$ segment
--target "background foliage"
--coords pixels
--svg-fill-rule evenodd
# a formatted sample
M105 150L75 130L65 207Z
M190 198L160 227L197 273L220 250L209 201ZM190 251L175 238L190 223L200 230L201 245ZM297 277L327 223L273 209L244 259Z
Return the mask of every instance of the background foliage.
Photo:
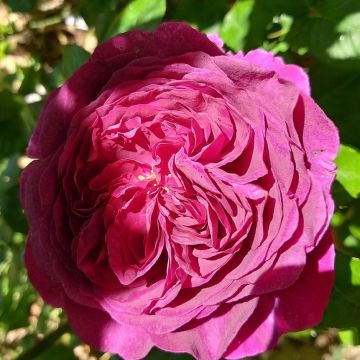
M86 60L96 44L116 34L137 27L151 30L162 20L185 20L205 32L218 32L229 49L235 51L261 47L281 56L288 62L300 64L310 74L313 97L339 127L343 145L337 159L338 175L332 191L336 201L336 212L332 221L337 248L336 281L330 302L321 325L317 328L284 337L277 349L262 356L263 359L360 359L359 333L360 325L360 200L360 94L360 4L359 0L101 0L0 0L0 359L110 359L111 355L98 353L78 341L67 326L65 316L60 309L54 309L44 304L28 282L23 265L23 257L27 226L19 201L18 190L19 173L30 160L24 155L25 147L45 99L50 92L60 85L80 64ZM190 359L188 356L166 354L154 349L148 359Z

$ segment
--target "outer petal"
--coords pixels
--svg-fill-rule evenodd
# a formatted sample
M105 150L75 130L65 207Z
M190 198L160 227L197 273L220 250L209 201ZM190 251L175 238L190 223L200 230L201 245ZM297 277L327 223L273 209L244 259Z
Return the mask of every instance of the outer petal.
M53 277L49 271L45 273L38 265L34 257L33 252L31 246L31 235L29 235L26 246L25 257L25 264L28 272L28 276L32 283L41 294L41 295L45 301L55 307L62 307L64 306L62 298L63 290L57 279Z
M211 33L207 34L207 36L218 48L222 50L224 45L224 42L217 33Z
M70 323L76 333L81 339L97 349L104 351L109 351L118 354L126 360L142 359L146 356L153 346L153 344L148 334L139 327L129 325L121 324L115 321L105 312L96 309L82 306L66 298L66 308Z
M297 130L299 138L302 144L311 167L311 172L317 176L317 180L321 182L326 192L330 193L330 186L335 176L335 165L333 162L338 152L339 146L339 136L338 131L334 124L316 104L312 98L305 96L299 98L294 111L294 124Z
M95 99L99 90L111 74L107 68L91 61L82 66L65 82L63 86L50 95L42 111L38 122L29 142L27 153L30 157L37 158L44 158L53 153L62 145L65 139L71 120L75 113Z
M216 360L221 358L228 347L241 327L248 319L256 308L257 303L257 299L253 298L245 302L236 304L232 306L228 305L223 305L220 310L195 324L195 321L190 328L167 334L159 335L151 335L155 345L162 349L173 352L186 352L191 354L198 360Z
M330 293L333 285L334 253L334 247L330 233L328 232L319 245L308 257L307 264L302 274L295 284L284 290L278 292L275 296L271 295L261 297L261 301L252 316L241 329L225 354L225 358L230 359L237 359L258 354L266 351L275 346L280 335L285 332L301 330L318 324L321 320L325 308L328 302ZM285 267L282 271L286 271Z
M259 66L266 70L274 71L278 74L280 78L290 81L296 85L304 92L310 96L310 86L309 79L307 75L302 68L296 65L290 64L285 64L281 57L276 57L271 53L261 49L257 49L247 53L245 56L241 53L238 53L236 56L240 58L244 58L250 62Z
M282 332L295 331L301 330L316 325L320 322L329 299L334 280L334 262L335 252L331 234L329 230L317 247L309 254L306 266L302 274L296 283L292 286L283 291L279 292L278 297L279 298L276 314L277 322L281 328Z
M208 54L214 56L223 54L223 52L210 40L203 34L194 29L188 24L180 22L167 22L162 24L153 32L148 32L137 30L126 33L112 38L98 47L94 52L93 59L103 61L121 55L126 55L129 62L134 59L144 57L154 56L160 58L181 55L190 52L200 51Z
M82 66L65 82L63 86L49 97L41 113L39 121L30 140L28 151L29 156L36 158L43 158L56 150L63 142L73 116L78 111L97 98L102 87L115 71L124 67L131 61L144 57L150 57L163 58L181 55L186 53L199 51L214 56L224 54L219 48L203 34L199 33L189 25L179 22L168 22L160 25L155 32L133 31L117 36L98 46L90 60Z
M260 303L254 313L247 322L241 329L228 349L224 356L227 359L241 359L245 357L256 355L266 351L275 346L280 334L275 323L274 298L269 296L270 297L263 297Z

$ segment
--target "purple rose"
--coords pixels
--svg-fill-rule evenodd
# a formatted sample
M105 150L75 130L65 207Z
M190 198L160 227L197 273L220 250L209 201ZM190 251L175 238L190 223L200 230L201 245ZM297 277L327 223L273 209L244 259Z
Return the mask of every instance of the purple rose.
M320 323L333 283L334 249L328 226L334 207L330 192L335 168L333 162L339 143L337 129L310 97L308 78L302 69L262 50L255 50L245 55L226 53L207 37L183 23L164 23L154 32L134 31L115 37L98 47L89 61L49 97L29 144L28 155L36 159L25 170L22 177L22 201L31 226L25 258L30 280L49 304L66 309L71 325L80 338L96 348L118 354L127 359L141 359L155 346L171 352L186 352L201 360L235 359L260 353L274 346L282 333L306 328Z

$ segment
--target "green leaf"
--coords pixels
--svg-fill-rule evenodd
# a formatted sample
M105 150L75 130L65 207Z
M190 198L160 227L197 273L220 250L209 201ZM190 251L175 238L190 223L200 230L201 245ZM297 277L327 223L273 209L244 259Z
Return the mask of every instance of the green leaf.
M117 7L119 2L118 0L81 0L79 3L79 12L83 17L85 21L89 27L94 27L96 35L100 41L102 41L109 25L115 16Z
M345 59L360 58L360 12L357 13L349 14L337 24L336 28L336 32L338 36L332 44L328 47L327 52L329 56L333 59L337 59L341 60Z
M339 153L336 160L336 163L338 167L337 174L337 179L343 186L351 196L355 198L359 196L360 192L360 152L353 148L345 145L341 145Z
M68 78L76 70L89 58L90 54L80 46L73 44L69 44L64 47L64 49L62 61L62 73L65 78Z
M256 3L260 5L263 12L274 12L278 14L284 13L298 17L300 17L309 12L309 11L313 5L318 0L301 0L297 1L281 0L270 0L272 1L264 0L256 0Z
M234 50L237 51L244 48L244 42L250 26L250 16L252 12L255 2L254 0L246 0L244 1L237 1L226 15L223 22L220 32L220 34L225 43L229 46Z
M312 6L308 6L307 11L303 16L297 17L287 40L294 46L308 48L313 55L323 62L351 69L360 69L360 25L359 25L360 11L359 0L322 0L314 3Z
M106 34L106 38L128 31L135 28L150 29L154 28L161 20L165 13L166 9L166 0L131 0L126 6L119 14L114 20L110 26Z
M360 253L360 242L357 238L350 234L342 241L342 245L346 252L352 255L352 256L359 257Z
M13 12L21 12L25 13L26 12L30 12L35 9L35 8L37 4L38 0L8 0L7 3Z
M231 6L232 2L231 0L179 0L175 1L168 1L168 7L166 15L166 20L174 21L175 20L185 21L193 25L199 29L206 32L218 32L222 21Z
M37 360L61 360L65 359L70 360L77 360L80 358L76 356L75 356L74 352L72 348L63 344L57 344L59 343L55 344L54 344L47 349L38 356L37 355Z
M347 328L355 328L360 329L360 259L349 257L337 252L335 266L335 282L329 305L328 306L325 312L323 320L321 325L326 327Z
M360 107L360 73L346 69L341 69L333 65L315 62L310 69L310 75L312 87L312 94L316 101L332 120L339 126L341 142L360 148L360 123L359 119Z
M45 83L48 93L56 89L63 84L66 79L63 73L63 68L62 63L58 63L54 65L54 66L51 73L48 76Z
M281 25L277 19L282 16L288 19L296 18L297 19L302 19L306 17L309 12L310 4L315 0L300 1L278 0L256 0L250 15L250 26L244 42L244 50L248 51L257 47L264 47L265 43L274 33L274 27ZM281 34L288 31L290 29L281 29L280 27ZM303 32L302 27L299 32Z
M2 217L11 228L15 231L23 233L26 233L28 229L26 221L19 198L19 188L18 179L20 171L19 167L17 163L18 157L15 156L3 162L4 171L0 167L0 213Z
M36 85L40 83L41 77L40 71L35 66L31 66L31 67L24 68L22 69L24 77L24 79L21 84L21 86L19 89L18 93L22 95L30 94L30 93L34 92Z
M0 194L0 210L5 221L10 225L12 229L18 232L25 233L27 232L28 228L27 222L20 204L19 193L19 185L17 184L13 186L5 192Z
M30 112L27 105L21 97L9 91L5 90L0 92L0 159L4 158L16 153L22 152L26 146L27 138L29 134L32 121Z
M340 341L342 345L349 346L358 345L359 343L359 335L357 330L355 329L347 329L345 330L339 331L338 334Z

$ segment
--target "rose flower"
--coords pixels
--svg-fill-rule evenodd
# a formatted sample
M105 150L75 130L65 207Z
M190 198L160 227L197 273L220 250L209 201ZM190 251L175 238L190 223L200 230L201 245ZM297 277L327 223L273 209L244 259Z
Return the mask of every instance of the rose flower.
M261 50L238 54L226 53L210 39L184 23L164 23L154 32L132 31L113 38L98 47L89 61L82 66L48 99L29 144L28 155L35 159L22 174L22 200L30 225L25 260L30 279L46 302L66 310L71 326L81 339L97 349L116 353L126 359L144 358L153 346L172 352L186 352L201 360L236 359L260 353L274 346L282 333L306 328L320 323L333 283L334 249L328 226L334 207L330 192L335 167L333 161L338 149L337 129L310 97L308 79L303 70Z

